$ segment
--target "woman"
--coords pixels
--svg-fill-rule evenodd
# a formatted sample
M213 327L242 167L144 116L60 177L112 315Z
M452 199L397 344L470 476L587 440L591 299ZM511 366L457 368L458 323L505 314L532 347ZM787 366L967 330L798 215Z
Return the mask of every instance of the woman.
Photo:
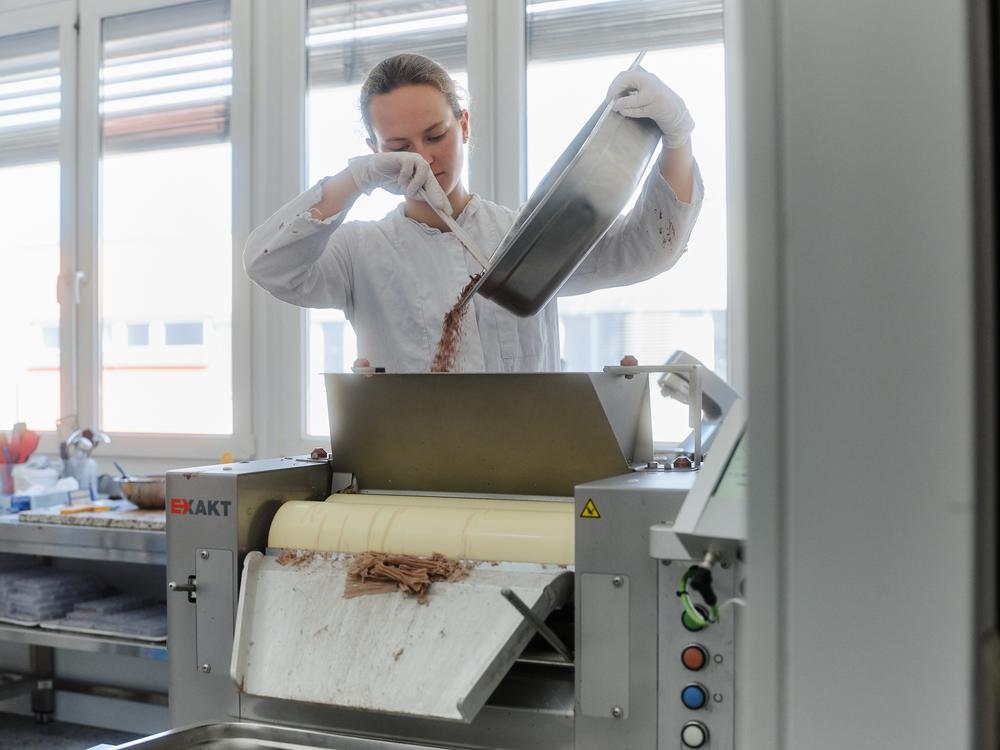
M352 158L341 172L323 180L287 204L250 235L245 251L245 266L249 277L279 299L301 306L342 309L356 331L359 355L389 372L427 372L430 368L446 314L471 276L481 270L420 194L451 215L484 252L492 252L513 222L516 212L469 193L460 179L470 130L468 111L461 107L453 80L437 63L416 54L401 54L382 61L368 74L359 100L372 154ZM635 91L616 100L614 108L624 116L652 118L664 133L662 155L629 216L619 219L559 292L565 296L647 280L673 265L684 250L702 201L703 187L689 144L693 122L682 100L656 77L640 69L621 73L612 84L612 92ZM559 370L558 313L555 299L533 318L519 318L477 294L464 316L454 371L522 372ZM369 194L378 187L406 196L403 204L379 222L342 222L361 192Z

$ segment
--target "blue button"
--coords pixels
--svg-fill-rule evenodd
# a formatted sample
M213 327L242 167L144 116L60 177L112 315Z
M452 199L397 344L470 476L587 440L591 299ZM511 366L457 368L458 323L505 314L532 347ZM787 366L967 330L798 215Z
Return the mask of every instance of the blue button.
M707 701L707 694L704 688L699 685L694 684L690 684L683 689L682 694L682 701L686 707L693 710L697 710L703 708Z

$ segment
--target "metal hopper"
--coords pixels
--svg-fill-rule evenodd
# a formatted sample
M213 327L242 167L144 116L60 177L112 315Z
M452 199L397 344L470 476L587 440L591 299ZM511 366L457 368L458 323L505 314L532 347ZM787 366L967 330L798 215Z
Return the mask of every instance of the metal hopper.
M644 376L629 379L609 374L578 373L478 374L326 374L333 470L354 473L361 489L379 491L570 497L576 484L627 472L632 464L652 459L648 379Z

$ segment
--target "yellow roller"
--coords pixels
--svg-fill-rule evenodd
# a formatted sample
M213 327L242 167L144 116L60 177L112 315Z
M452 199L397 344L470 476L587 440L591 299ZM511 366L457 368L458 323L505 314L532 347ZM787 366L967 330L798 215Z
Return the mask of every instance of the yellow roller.
M331 496L326 502L293 501L284 503L272 521L268 542L268 547L303 549L328 552L360 552L368 550L427 556L435 552L459 559L543 563L568 565L574 562L574 507L572 503L430 497L359 495L343 494Z

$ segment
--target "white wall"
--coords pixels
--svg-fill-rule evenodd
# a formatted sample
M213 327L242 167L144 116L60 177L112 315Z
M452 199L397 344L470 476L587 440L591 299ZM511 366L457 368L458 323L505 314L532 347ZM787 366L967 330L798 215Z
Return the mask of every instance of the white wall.
M962 4L917 0L902 4L813 0L769 0L744 13L737 63L748 85L738 113L744 119L745 147L736 169L745 190L742 216L748 251L750 455L751 470L749 655L743 671L746 727L754 750L873 748L968 748L973 747L975 450L975 333L973 179L967 9Z

